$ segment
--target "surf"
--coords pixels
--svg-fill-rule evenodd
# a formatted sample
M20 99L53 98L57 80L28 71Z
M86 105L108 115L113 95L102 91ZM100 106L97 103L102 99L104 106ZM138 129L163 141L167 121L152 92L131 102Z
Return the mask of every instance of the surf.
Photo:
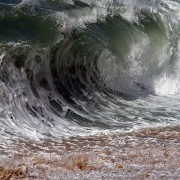
M56 137L86 134L99 131L114 130L124 131L144 127L170 124L179 124L179 93L180 89L179 80L180 69L179 62L180 36L179 32L180 22L179 2L174 0L160 1L118 1L114 0L110 1L41 1L1 1L0 6L0 82L0 123L2 127L0 132L2 139L13 134L23 137L39 138Z

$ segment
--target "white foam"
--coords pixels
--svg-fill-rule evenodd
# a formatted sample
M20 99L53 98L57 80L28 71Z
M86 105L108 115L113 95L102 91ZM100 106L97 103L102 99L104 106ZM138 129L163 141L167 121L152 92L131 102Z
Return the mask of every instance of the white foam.
M0 56L0 65L2 62L2 60L5 55L5 53L2 53Z
M23 7L28 5L29 6L33 6L38 4L39 2L39 0L21 0L23 1L19 4L18 5L17 7Z
M106 9L98 8L100 7L96 7L94 8L83 8L85 9L71 11L70 13L68 12L56 12L54 15L57 24L60 29L60 31L69 31L75 27L81 28L85 28L86 27L86 23L91 23L96 22L96 21L101 19L101 20L106 17L107 13Z
M156 95L162 95L160 96L171 95L176 95L180 93L180 78L173 76L174 75L170 76L164 75L165 76L161 77L155 81L155 91Z

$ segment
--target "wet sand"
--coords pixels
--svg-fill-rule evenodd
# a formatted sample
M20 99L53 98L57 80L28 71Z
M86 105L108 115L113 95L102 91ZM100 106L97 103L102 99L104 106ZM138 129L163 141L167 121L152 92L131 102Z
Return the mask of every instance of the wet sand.
M180 126L176 126L172 127L162 127L150 129L142 129L137 131L122 133L115 132L108 134L101 134L82 137L73 137L66 139L49 139L38 142L23 139L14 139L13 143L8 145L6 144L0 144L0 151L1 160L0 169L0 179L63 179L67 180L78 179L111 179L115 180L124 179L180 179Z

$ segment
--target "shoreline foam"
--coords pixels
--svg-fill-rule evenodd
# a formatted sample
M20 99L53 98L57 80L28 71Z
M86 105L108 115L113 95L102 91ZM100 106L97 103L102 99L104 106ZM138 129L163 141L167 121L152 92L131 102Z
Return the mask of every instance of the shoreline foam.
M1 168L2 170L0 176L2 178L4 173L12 175L11 178L21 179L25 178L30 179L37 179L41 178L54 179L135 179L154 179L158 178L163 179L179 179L180 177L180 151L180 126L176 126L174 127L164 127L152 129L152 128L126 133L114 133L107 135L95 135L84 137L72 137L68 139L54 140L46 140L40 143L26 142L20 141L13 145L6 146L6 148L1 146ZM5 152L2 151L3 147Z

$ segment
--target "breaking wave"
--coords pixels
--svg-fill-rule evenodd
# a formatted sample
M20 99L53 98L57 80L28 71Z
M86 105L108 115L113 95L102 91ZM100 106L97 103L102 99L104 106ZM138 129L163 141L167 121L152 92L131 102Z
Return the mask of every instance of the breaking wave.
M127 1L123 0L72 0L67 1L49 0L35 0L31 1L25 0L0 0L0 94L0 111L1 137L5 138L4 134L15 134L21 136L36 137L40 138L50 136L54 137L91 132L97 130L117 129L124 130L144 126L150 126L157 124L166 124L179 123L180 115L179 111L180 75L180 31L180 4L178 0L149 0L131 0Z

